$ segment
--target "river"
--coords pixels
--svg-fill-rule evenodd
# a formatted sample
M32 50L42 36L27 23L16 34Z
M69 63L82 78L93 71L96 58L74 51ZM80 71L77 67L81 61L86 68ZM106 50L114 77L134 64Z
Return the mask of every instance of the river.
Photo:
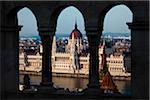
M84 89L86 88L88 83L88 79L86 78L74 78L58 77L53 77L52 79L54 83L54 86L64 88L66 89L67 88L71 91L76 90L76 88L80 88ZM125 95L131 95L131 81L127 80L121 81L123 80L116 80L114 81L117 86L117 87L119 91L120 92ZM38 85L40 84L41 80L41 76L30 76L30 80L31 84ZM23 82L23 77L21 74L19 78L21 83Z

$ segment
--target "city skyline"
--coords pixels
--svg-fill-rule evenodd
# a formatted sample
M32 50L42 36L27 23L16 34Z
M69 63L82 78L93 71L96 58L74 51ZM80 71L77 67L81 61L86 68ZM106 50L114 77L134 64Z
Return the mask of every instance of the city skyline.
M56 86L61 87L65 89L68 88L69 91L76 91L76 89L82 89L82 90L86 87L88 80L89 70L89 61L90 57L88 41L83 39L79 30L75 28L69 36L68 40L59 40L57 41L56 37L53 38L52 51L51 49L52 54L51 56L52 76L58 78L62 77L59 80L60 83L55 82L55 80L53 80ZM129 66L130 64L130 56L125 54L128 53L129 55L131 42L127 40L121 41L119 40L121 39L114 39L116 40L111 40L106 42L106 40L101 41L101 42L98 49L99 53L98 52L99 58L99 68L100 72L99 73L99 77L101 81L104 79L102 75L103 75L103 71L102 71L104 67L107 63L109 73L113 79L118 79L118 78L125 83L131 79L131 75L130 71L131 67ZM25 38L27 39L20 39L19 42L19 67L20 74L21 76L24 72L25 73L36 75L41 75L42 65L42 60L43 46L35 40L30 38ZM69 88L67 82L62 82L63 77L67 78L70 82L71 81L73 77L74 79L84 77L85 81L87 81L87 82L80 81L76 81L72 82L73 84L69 84ZM40 84L40 80L35 81L34 78L31 83L32 84ZM116 85L121 93L126 94L127 92L123 92L119 85ZM130 93L130 86L129 84L127 89L128 93L129 95ZM74 83L79 83L79 85L73 85ZM22 78L19 83L23 83ZM122 86L125 86L122 84L121 82ZM104 85L102 82L101 85L102 83L104 87ZM75 76L78 75L77 77Z
M114 33L130 33L130 29L129 31L127 24L126 26L126 22L132 22L132 13L129 9L129 8L123 5L113 7L111 10L109 10L105 17L104 22L104 28L103 33L111 32ZM82 32L80 33L84 34L86 33L84 29L85 28L84 23L84 19L80 11L76 8L72 6L68 7L63 10L62 11L58 17L57 22L56 31L56 35L61 34L70 34L71 32L74 28L75 21L77 21L78 29ZM22 30L20 32L20 36L38 36L37 26L36 24L37 22L35 17L31 11L27 8L24 8L20 10L17 15L18 19L18 24L23 26ZM66 17L66 15L68 16L70 17ZM30 22L30 24L27 23ZM115 22L115 26L114 24Z

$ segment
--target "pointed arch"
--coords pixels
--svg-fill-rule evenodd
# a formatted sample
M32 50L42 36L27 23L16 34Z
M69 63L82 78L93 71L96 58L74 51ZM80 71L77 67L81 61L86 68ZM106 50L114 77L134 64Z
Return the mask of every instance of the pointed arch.
M123 6L127 8L128 10L129 8L129 10L133 15L132 20L134 16L134 15L132 7L127 3L121 2L117 3L119 2L115 3L114 3L107 6L101 11L103 12L100 12L99 17L100 15L98 22L102 28L104 25L104 20L106 15L109 11L115 7L119 6Z
M70 35L70 32L74 29L75 25L75 21L77 23L78 29L82 32L80 33L84 33L85 35L84 26L84 19L82 14L77 8L73 6L68 6L70 7L67 7L61 11L61 12L58 17L57 21L56 34L62 32L63 34L66 30L68 35L69 33ZM65 24L68 23L70 24ZM65 28L62 28L63 27ZM63 30L60 30L61 29Z
M20 31L21 35L20 33L21 36L31 35L29 36L34 35L38 35L37 26L37 19L33 12L27 7L25 7L21 9L17 12L18 24L19 25L23 25L22 30Z
M109 10L105 15L103 22L103 30L104 28L103 32L106 31L104 32L108 32L108 30L110 30L109 32L122 33L122 32L126 33L130 33L130 32L126 23L122 23L125 22L132 22L133 16L132 12L131 11L126 5L120 4L122 5L117 5L113 7L110 9Z
M64 9L61 9L58 15L55 20L56 21L57 21L57 25L55 35L59 35L59 37L64 37L64 36L68 38L67 41L65 40L67 39L59 41L60 42L65 41L65 42L62 43L62 44L64 43L64 45L59 44L58 49L59 49L57 53L63 52L63 53L67 55L67 57L63 55L61 57L63 58L59 58L59 56L56 56L51 59L54 61L55 57L58 59L56 60L61 60L62 62L60 63L66 62L64 61L78 62L78 58L76 58L75 59L74 54L76 54L74 50L76 45L70 45L74 43L71 42L74 41L74 38L71 37L71 39L69 36L77 37L76 36L82 37L80 33L85 34L84 27L84 19L82 13L74 6L66 6L68 7L64 7ZM77 67L73 65L73 66L69 64L66 65L62 64L61 67L65 69L65 67L67 67L66 71L70 72L74 71L75 74L75 72ZM78 47L80 44L80 47L82 42L81 39L80 39L76 41L78 41ZM68 85L64 85L67 83L60 83L62 84L66 87L68 88ZM79 63L77 64L78 68L79 68ZM70 58L70 53L72 53L71 56ZM57 64L58 66L56 67L59 67L59 64ZM77 34L79 35L74 35L76 33ZM55 48L55 52L57 51ZM57 41L54 39L56 41L52 41L55 42ZM69 68L72 67L73 69ZM57 45L55 43L53 44ZM69 35L72 34L73 34L73 35ZM56 47L55 45L54 48ZM54 52L53 49L52 51ZM57 82L56 85L58 84ZM75 88L74 86L73 88ZM76 88L78 88L77 86ZM63 34L60 34L61 33ZM67 70L68 69L70 70Z
M117 4L109 6L108 6L102 11L101 15L102 15L100 19L101 26L103 27L103 35L107 34L107 36L110 35L113 37L113 36L117 36L119 35L123 36L126 35L131 36L131 32L126 23L128 22L132 22L133 18L133 14L131 10L127 5L123 4ZM107 50L108 50L113 47L115 46L113 45L112 44L112 40L107 40ZM107 64L109 65L108 69L113 76L113 71L111 71L113 68L111 64L112 63ZM124 63L121 67L121 68L125 68L126 67L125 64L125 56L123 59ZM131 51L129 49L128 53L129 54L128 57L131 57ZM119 71L120 69L116 68L118 69L114 68L116 73L118 73L117 71ZM131 92L131 87L130 85L129 92ZM131 45L131 41L132 40L128 41ZM131 47L129 44L128 47L130 49ZM112 50L111 52L117 52ZM120 88L119 90L123 93L123 90L122 92ZM115 61L115 63L118 63L118 62ZM122 33L124 33L126 34L120 34ZM127 34L125 33L129 33L130 34ZM113 59L109 60L112 62L111 60ZM115 67L115 64L113 66ZM130 64L129 67L131 67ZM117 86L119 85L117 84L116 84ZM104 36L103 38L105 38ZM122 63L122 60L121 61ZM127 69L126 70L127 72Z
M64 11L69 10L67 9L71 7L71 9L76 10L74 11L80 13L81 17L82 16L84 24L85 22L85 17L83 13L81 8L79 7L81 6L75 5L69 5L71 4L67 5L68 4L64 5L58 6L52 9L51 18L50 16L50 21L51 25L50 23L51 27L55 27L55 29L58 24L59 16L61 16L61 15ZM66 17L66 16L65 15L65 17ZM67 17L68 17L68 16L67 15ZM83 24L83 26L84 26L84 25Z

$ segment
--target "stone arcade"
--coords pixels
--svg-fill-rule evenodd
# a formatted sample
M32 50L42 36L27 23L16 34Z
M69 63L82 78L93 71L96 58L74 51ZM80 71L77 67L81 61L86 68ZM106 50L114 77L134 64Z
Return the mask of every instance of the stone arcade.
M133 23L127 23L131 30L132 44L132 72L131 70L132 76L132 94L131 99L137 99L135 98L144 99L148 99L149 95L149 84L148 80L149 66L149 41L148 43L149 37L149 1L127 1L121 0L119 1L61 1L44 1L39 2L23 1L0 1L1 15L1 31L0 38L1 42L0 46L1 50L0 52L1 62L1 95L3 99L11 98L12 97L16 98L23 97L33 98L36 96L36 92L33 96L21 94L21 96L18 95L18 86L19 56L18 52L19 48L18 42L19 40L19 32L21 29L21 27L17 25L17 13L21 8L27 7L35 14L37 21L39 34L41 38L43 47L42 62L42 79L41 86L45 87L52 88L53 86L52 78L51 55L52 45L53 38L56 28L57 20L58 16L63 9L69 6L73 6L78 8L84 16L85 22L85 30L87 34L89 45L90 50L89 73L89 80L88 87L86 93L90 94L97 93L100 95L95 97L101 97L101 92L98 92L100 87L99 82L99 72L98 47L101 34L102 34L104 17L109 10L113 7L117 5L123 4L127 6L132 11L133 15ZM51 94L41 94L41 97L53 98L49 95ZM83 98L85 96L81 96L77 99ZM70 98L74 98L72 95Z

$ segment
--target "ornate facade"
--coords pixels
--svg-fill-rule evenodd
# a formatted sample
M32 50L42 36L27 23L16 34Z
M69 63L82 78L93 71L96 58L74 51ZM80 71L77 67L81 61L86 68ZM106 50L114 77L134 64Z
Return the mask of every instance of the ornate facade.
M88 47L87 48L83 43L83 41L81 32L77 29L77 25L75 23L75 28L71 33L69 37L68 44L64 46L65 50L61 52L62 51L57 50L58 48L58 46L56 44L56 39L55 35L53 39L52 50L52 56L51 60L52 64L52 72L55 73L74 74L85 74L85 75L89 74L89 53L87 49ZM123 54L118 55L114 55L112 54L109 56L107 58L105 52L106 45L105 47L105 41L102 42L104 43L100 46L99 47L99 69L102 70L105 62L101 59L105 59L103 58L106 57L107 65L110 73L112 76L130 76L130 73L126 73L126 71L124 63L124 58ZM42 46L40 46L40 54L38 51L36 55L27 55L28 61L30 66L28 67L26 67L26 71L37 71L37 72L41 71L42 67L42 56L40 55L42 52ZM23 70L24 68L23 66L26 61L24 52L23 51L19 57L20 61L20 70ZM86 48L82 48L85 47L86 47Z

